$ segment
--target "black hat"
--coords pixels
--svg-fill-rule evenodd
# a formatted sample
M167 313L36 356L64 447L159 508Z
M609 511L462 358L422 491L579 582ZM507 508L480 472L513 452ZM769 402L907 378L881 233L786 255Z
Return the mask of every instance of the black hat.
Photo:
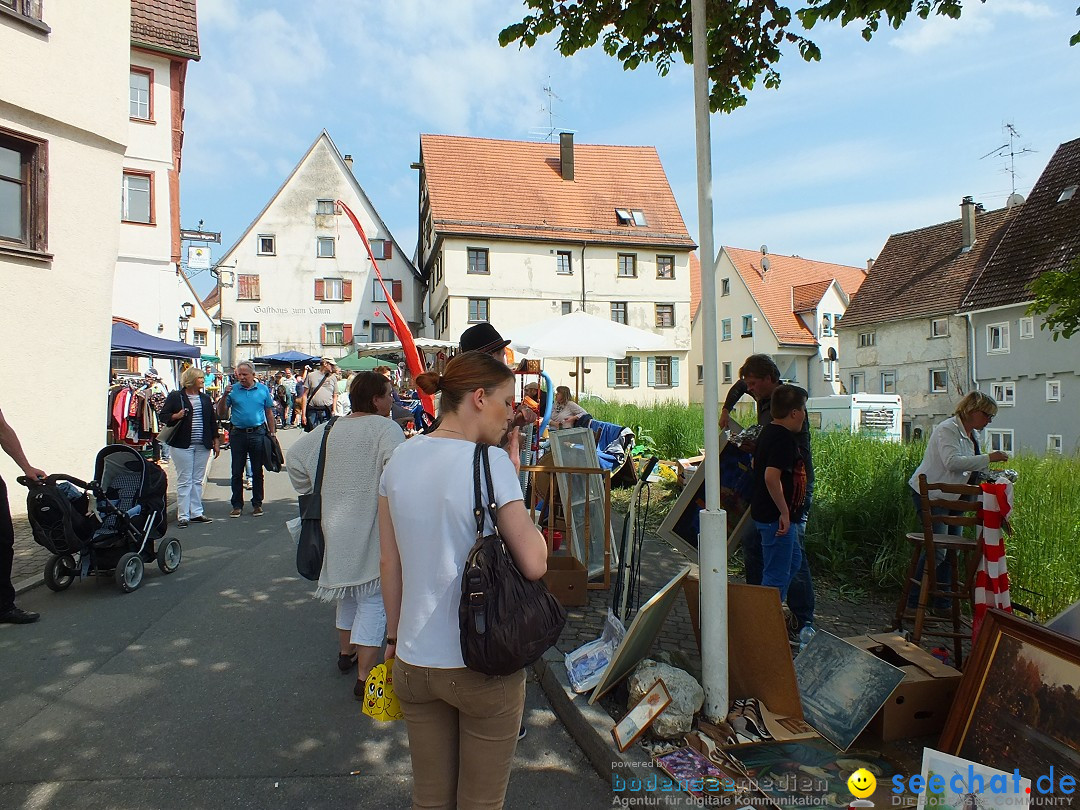
M471 327L463 332L460 338L459 347L461 351L478 351L486 353L492 353L502 349L510 344L511 340L504 340L497 330L490 323L482 322Z

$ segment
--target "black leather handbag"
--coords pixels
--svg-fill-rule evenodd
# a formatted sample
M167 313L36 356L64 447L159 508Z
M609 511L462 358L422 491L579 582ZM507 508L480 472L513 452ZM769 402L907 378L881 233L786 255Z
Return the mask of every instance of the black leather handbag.
M297 496L301 520L301 527L296 556L296 562L298 573L308 580L317 581L320 577L325 548L324 537L321 525L321 489L326 460L326 452L328 437L337 418L335 415L326 424L321 443L313 489L311 493Z
M491 476L488 445L477 444L474 456L474 513L476 518L477 540L468 557L462 579L462 594L459 609L460 641L464 662L469 668L488 675L509 675L536 661L557 641L566 622L566 611L541 580L529 581L521 574L498 530L496 515L497 508ZM484 535L485 510L490 517L493 533ZM486 511L481 484L481 467L488 492Z

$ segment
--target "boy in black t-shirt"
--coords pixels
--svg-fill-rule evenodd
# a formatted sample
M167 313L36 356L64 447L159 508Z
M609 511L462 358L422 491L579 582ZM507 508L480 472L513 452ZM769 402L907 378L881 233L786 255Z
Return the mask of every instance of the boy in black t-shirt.
M794 525L799 516L805 496L805 464L800 455L795 436L802 427L805 419L806 392L796 386L780 385L773 392L771 401L772 421L762 429L754 455L754 493L751 499L751 516L761 537L763 563L762 586L779 588L781 601L786 599L789 584L801 565L802 553Z

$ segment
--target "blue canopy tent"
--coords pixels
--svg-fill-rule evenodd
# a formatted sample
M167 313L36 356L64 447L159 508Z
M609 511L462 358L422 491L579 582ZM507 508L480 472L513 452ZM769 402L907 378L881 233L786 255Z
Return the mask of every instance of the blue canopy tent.
M293 350L251 358L253 363L272 365L286 365L293 366L303 364L318 364L322 358Z
M157 337L142 332L124 323L114 323L112 327L111 348L112 354L180 360L197 360L201 354L201 348L185 343Z

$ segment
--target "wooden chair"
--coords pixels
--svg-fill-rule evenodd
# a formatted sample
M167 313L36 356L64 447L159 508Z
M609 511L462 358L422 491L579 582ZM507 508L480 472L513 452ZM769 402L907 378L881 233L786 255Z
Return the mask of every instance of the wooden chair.
M912 620L911 642L918 644L924 636L952 638L957 669L963 666L962 641L971 635L970 621L961 611L961 599L971 602L973 591L973 576L978 560L978 535L982 491L979 485L928 483L925 475L919 475L919 486L923 527L921 531L907 533L904 538L914 546L903 590L896 609L895 627L902 632L904 620ZM945 549L945 559L952 573L952 584L947 586L937 583L936 551ZM953 526L974 527L976 538L933 533L934 522ZM927 610L937 598L948 598L951 604L948 616L937 616ZM907 606L911 588L920 585L918 604L913 610ZM926 555L921 582L916 576L920 555ZM935 497L941 493L956 495L955 499ZM947 510L945 514L931 515L931 509ZM962 562L964 578L960 577Z

